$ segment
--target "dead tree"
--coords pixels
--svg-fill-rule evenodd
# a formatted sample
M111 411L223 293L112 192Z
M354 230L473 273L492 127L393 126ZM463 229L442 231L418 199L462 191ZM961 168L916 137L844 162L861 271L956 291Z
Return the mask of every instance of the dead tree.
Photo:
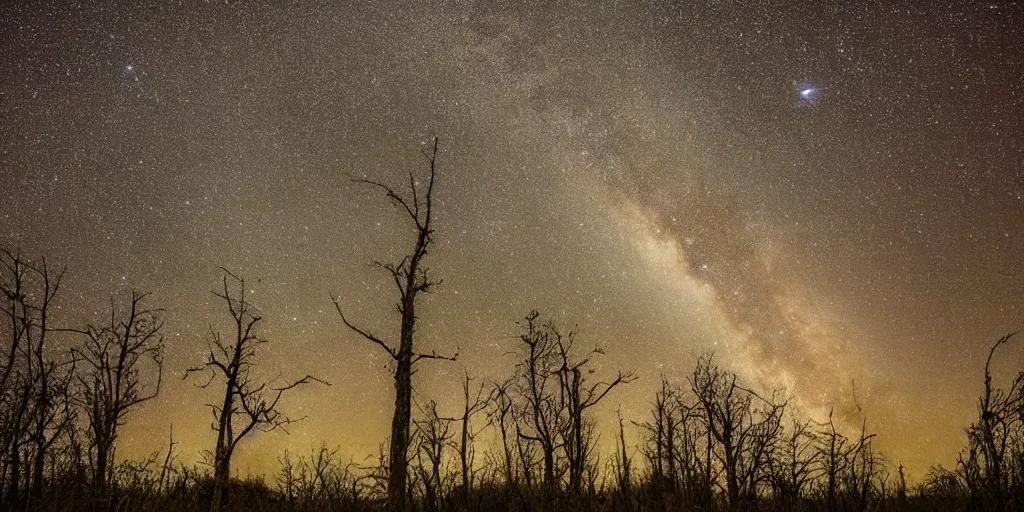
M774 395L770 398L764 398L755 392L739 385L735 374L725 371L714 365L709 354L700 358L690 383L692 389L705 413L707 428L717 447L714 454L722 466L725 477L725 491L731 506L738 506L742 502L757 500L757 485L768 477L769 457L774 452L781 435L781 419L786 404Z
M43 498L44 470L47 463L47 457L52 455L52 449L64 434L74 429L76 416L73 404L73 382L76 362L74 358L64 361L57 361L44 356L44 346L40 343L34 350L36 362L37 376L33 399L32 428L29 434L30 444L32 453L30 483L30 496L36 503Z
M519 338L523 345L512 386L517 395L517 435L520 440L539 446L542 464L542 480L546 493L557 489L560 472L556 470L556 450L561 448L559 434L566 422L564 403L558 399L558 383L556 375L559 369L557 341L549 325L542 325L539 312L531 311L525 318L523 325L525 331ZM529 480L528 468L533 465L523 457L528 451L521 443L519 450L525 474Z
M570 493L579 493L582 489L583 479L592 449L590 434L591 428L585 415L586 411L599 403L617 386L631 382L637 377L631 372L619 371L615 378L607 382L589 383L586 376L594 372L588 367L593 356L604 354L599 348L595 348L586 355L580 358L573 356L572 351L575 344L575 330L564 336L550 323L549 328L555 336L560 366L556 373L559 385L559 399L563 402L567 420L561 433L563 450L568 464Z
M623 495L627 504L631 504L632 476L632 461L627 450L627 446L625 438L625 431L620 406L617 410L618 429L617 450L613 460L613 467L615 471L617 484L620 491Z
M2 443L3 463L0 469L0 482L7 491L0 496L0 502L10 509L19 509L25 502L22 484L26 484L35 499L41 498L43 473L47 452L60 434L70 427L71 413L68 405L70 377L74 363L58 363L49 356L48 342L53 329L50 320L51 307L62 282L64 271L52 272L44 258L32 263L18 253L0 249L1 272L0 285L4 302L3 311L8 329L4 341L10 344L4 348L4 366L0 374L0 437Z
M430 401L423 411L424 419L415 421L417 445L416 456L420 477L423 483L425 497L429 510L439 510L441 505L440 501L444 494L444 488L445 480L441 472L441 468L444 461L445 450L454 436L451 428L454 419L441 417L437 410L437 405L434 401ZM428 460L424 464L423 456Z
M461 483L461 492L464 500L473 485L473 469L475 454L473 443L479 431L473 428L472 421L475 416L487 408L493 396L493 392L485 394L485 384L481 383L473 393L470 387L472 380L467 372L463 381L463 407L461 416L452 419L458 422L460 429L459 443L455 447L459 456Z
M414 347L415 325L417 318L415 312L416 300L420 293L428 293L441 282L433 280L423 262L433 241L433 199L438 147L438 139L434 138L431 151L425 153L429 166L429 175L425 189L410 171L408 196L387 185L367 179L357 179L353 181L382 189L392 203L405 213L415 229L415 242L411 251L396 264L375 262L376 266L386 271L391 276L399 294L397 309L401 317L397 346L349 322L336 298L331 297L346 327L385 350L394 363L395 404L390 436L388 492L390 506L396 510L406 510L409 506L407 489L412 397L412 378L415 363L423 359L441 359L454 361L457 356L443 356L435 352L417 353Z
M614 379L593 383L587 378L594 371L588 367L594 355L603 354L598 348L581 357L574 354L575 331L564 333L551 322L542 322L538 311L531 311L521 324L525 330L520 336L519 358L510 389L515 392L517 433L520 438L540 448L545 492L552 492L558 489L563 477L568 472L568 489L575 494L582 490L593 448L593 427L585 412L602 401L614 388L636 379L632 373L619 371ZM522 460L525 471L527 460Z
M210 378L199 386L207 389L216 379L223 382L223 397L220 403L209 404L213 417L211 428L218 434L212 457L214 476L214 489L210 510L217 512L228 502L231 460L240 440L255 429L265 432L281 429L295 421L280 411L278 406L285 393L302 385L314 382L328 384L310 375L277 387L265 381L259 381L251 374L256 362L257 348L269 342L256 334L256 326L262 320L255 306L246 299L245 280L223 268L222 289L212 293L225 302L232 319L233 338L226 338L211 328L208 353L203 365L187 369L185 378L194 373L207 373Z
M810 485L815 482L821 472L821 453L818 449L818 436L814 429L814 423L810 420L791 418L790 429L785 433L776 453L771 459L772 485L776 500L790 509L794 509L799 501L806 493Z
M684 399L684 391L668 382L663 375L661 387L656 393L650 420L638 425L644 433L645 440L643 450L649 466L651 486L663 497L679 498L683 502L710 505L714 491L714 485L719 473L719 467L713 461L712 454L714 446L711 433L707 426L707 417L700 402L692 403ZM667 507L672 508L672 503L664 503Z
M171 476L173 470L172 466L177 456L175 451L178 443L174 441L173 428L173 424L170 429L167 452L161 467L157 482L157 489L162 492L166 491L165 482L169 485Z
M1019 372L1008 390L993 385L991 366L997 349L1011 340L1018 333L1014 332L1000 338L991 346L984 370L984 388L978 403L978 418L967 430L968 445L958 458L958 471L962 476L974 507L998 511L1020 508L1024 493L1021 487L1024 480L1024 416L1020 415L1024 407L1024 372Z
M161 310L149 308L143 303L148 295L133 291L126 311L119 312L112 301L109 321L103 326L89 325L84 332L86 339L83 345L74 350L84 369L77 377L81 392L81 400L89 428L93 465L92 481L95 489L101 492L106 489L109 470L113 463L111 457L119 428L125 423L128 413L143 403L156 397L161 389L164 345L160 331L162 327Z
M677 447L679 424L682 418L680 398L678 390L670 385L663 375L661 381L661 387L655 395L654 408L651 413L651 420L640 425L646 432L647 441L645 449L651 471L651 482L657 490L666 490L674 488L678 484L677 465L678 458Z
M278 462L281 468L275 482L284 496L286 502L291 503L295 501L295 492L300 476L287 448L282 455L278 457Z
M867 433L865 419L856 443L852 445L849 457L848 470L845 476L844 486L849 497L848 501L853 503L855 510L862 512L869 509L869 501L875 493L876 487L876 480L882 472L883 462L878 452L874 450L872 441L876 435Z
M514 461L513 449L510 443L510 429L514 423L513 401L508 391L510 380L493 385L492 397L490 409L488 413L490 423L496 426L500 436L503 461L503 471L506 485L515 488L518 483L518 479Z
M837 430L833 418L833 411L830 409L828 422L817 437L818 441L817 450L820 461L825 494L825 505L827 510L834 511L838 509L843 490L843 477L849 470L851 463L851 456L856 448L850 445L849 439Z

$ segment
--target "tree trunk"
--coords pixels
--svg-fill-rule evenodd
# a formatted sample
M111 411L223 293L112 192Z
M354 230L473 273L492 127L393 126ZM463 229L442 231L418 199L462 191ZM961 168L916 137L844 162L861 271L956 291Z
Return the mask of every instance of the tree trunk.
M20 510L21 506L21 495L20 486L21 476L19 447L17 441L13 442L10 454L11 458L11 471L8 494L8 503L11 510Z
M468 495L470 485L469 476L468 458L469 416L470 412L468 402L468 387L467 385L466 405L462 422L460 449L459 451L461 468L462 484L462 494L464 500Z
M230 457L225 455L219 463L215 463L214 485L213 494L211 502L211 512L220 512L226 504L229 497L230 469Z
M32 481L30 489L30 493L33 500L40 502L43 497L43 487L44 469L46 446L43 441L38 441L33 462L32 473Z
M97 453L96 466L94 470L93 481L94 489L98 492L105 491L107 484L106 478L107 474L109 448L104 440L97 443Z
M227 383L225 395L219 420L217 441L214 457L214 485L211 503L211 512L218 512L223 509L229 498L230 468L231 451L229 445L234 438L233 434L232 413L234 406L233 394L237 375L237 365L233 361ZM240 349L236 348L236 360Z
M543 446L544 456L544 485L547 492L553 491L556 487L554 472L554 447L546 444Z
M515 486L517 480L513 472L512 455L508 440L508 436L503 415L500 424L500 430L502 445L504 456L504 465L506 481L506 485L511 486Z
M411 345L407 350L404 341L406 331L403 327L403 348L400 352L395 375L395 386L396 390L395 409L391 428L390 457L389 462L390 466L388 487L390 508L395 511L403 511L408 509L408 504L406 500L406 489L408 462L407 457L410 432L411 410Z

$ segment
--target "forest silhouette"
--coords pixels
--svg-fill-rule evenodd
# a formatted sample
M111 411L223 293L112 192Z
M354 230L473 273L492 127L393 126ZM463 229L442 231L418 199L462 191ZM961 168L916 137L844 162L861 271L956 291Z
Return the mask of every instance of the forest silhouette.
M646 418L619 417L617 432L598 432L591 408L615 400L616 391L639 377L659 378L645 369L608 370L599 363L604 352L540 312L531 310L515 324L518 335L506 348L516 359L505 375L490 380L463 374L459 413L446 417L434 402L414 399L416 366L457 362L459 353L421 352L416 341L417 301L441 281L429 272L438 142L426 149L427 173L412 173L401 187L363 179L352 180L385 197L409 225L413 245L399 261L373 263L394 285L398 320L390 333L372 333L345 315L345 304L331 296L344 325L370 347L386 352L395 392L392 424L375 463L351 464L326 444L305 454L280 453L277 474L241 475L232 472L231 459L251 432L284 431L299 418L288 415L288 396L330 384L315 375L286 376L281 382L260 380L258 369L267 362L261 330L262 311L246 297L246 279L225 268L213 291L232 329L208 333L205 357L184 373L195 385L216 390L218 401L208 404L215 443L204 453L205 465L179 463L173 434L164 450L145 460L117 459L115 446L131 412L159 395L165 377L163 313L145 292L134 292L124 305L111 300L108 318L81 327L63 325L57 305L65 272L42 256L26 255L13 248L2 249L3 326L0 383L0 502L5 510L273 510L294 511L363 510L602 510L778 510L803 511L932 510L1024 510L1024 371L1005 388L994 381L989 367L1015 332L994 341L987 356L976 418L964 434L964 443L954 467L934 466L920 482L908 487L902 464L881 454L866 421L851 432L832 418L807 418L792 409L785 389L756 389L707 353L700 356L690 376L678 382L662 378ZM614 453L599 453L598 434L616 439ZM76 340L69 349L53 344L54 335ZM640 444L628 444L626 430L639 432Z

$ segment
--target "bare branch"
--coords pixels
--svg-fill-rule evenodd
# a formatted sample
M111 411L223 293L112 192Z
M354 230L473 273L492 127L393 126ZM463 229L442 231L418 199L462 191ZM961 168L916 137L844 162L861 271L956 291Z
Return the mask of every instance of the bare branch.
M413 355L412 362L415 362L423 359L431 359L444 360L454 362L458 361L459 352L457 348L456 351L453 355L448 356L439 354L432 350L429 354L425 353L417 353Z
M360 335L367 340L376 344L382 348L394 359L398 359L398 355L397 351L393 349L386 343L376 336L368 332L363 330L349 322L344 315L336 298L332 294L331 298L344 324L351 330Z

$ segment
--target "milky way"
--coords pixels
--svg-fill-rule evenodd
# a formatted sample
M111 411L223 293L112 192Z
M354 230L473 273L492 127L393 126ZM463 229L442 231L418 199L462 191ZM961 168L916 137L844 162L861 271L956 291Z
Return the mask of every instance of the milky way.
M602 421L621 403L626 416L642 420L660 375L682 384L703 351L763 389L785 387L802 413L821 419L831 410L848 426L867 420L890 459L920 476L930 464L952 464L974 410L986 348L995 338L1024 324L1024 84L1024 16L1018 3L840 7L821 2L704 2L506 7L500 2L424 2L375 6L300 2L277 8L246 1L221 3L6 3L0 9L0 243L69 266L58 321L73 327L100 318L111 296L123 298L132 288L154 292L152 304L166 309L169 378L160 397L132 415L120 440L118 457L138 457L162 447L172 426L188 461L212 445L205 392L179 377L201 359L210 327L225 329L227 316L211 294L221 265L247 277L265 320L267 376L315 374L334 385L297 392L286 409L307 419L284 433L258 434L238 451L241 471L272 471L283 448L304 452L322 441L361 461L385 440L393 395L384 355L345 330L329 299L333 292L352 317L380 332L396 331L390 282L366 262L400 258L412 235L385 198L349 180L355 176L399 184L408 171L423 172L422 144L440 136L436 247L428 262L445 283L419 307L423 347L461 350L459 363L425 365L417 375L418 399L451 406L463 371L487 380L506 374L519 319L534 307L605 350L599 373L634 369L641 378L610 397ZM1024 363L1018 349L997 363L1003 379Z

